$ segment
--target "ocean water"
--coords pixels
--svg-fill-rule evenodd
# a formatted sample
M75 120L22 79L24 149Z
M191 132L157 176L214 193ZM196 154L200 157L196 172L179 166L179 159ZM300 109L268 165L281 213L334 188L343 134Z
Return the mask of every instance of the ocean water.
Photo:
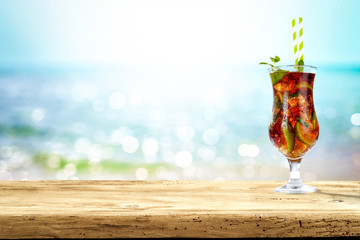
M270 143L268 133L272 104L272 93L270 79L265 68L255 66L241 67L237 66L211 67L169 66L149 67L126 67L118 69L54 69L0 70L0 179L173 179L259 180L287 180L289 171L286 160ZM320 137L314 148L304 158L301 171L304 180L360 180L360 120L356 113L360 113L360 66L319 66L314 85L314 102L320 126Z

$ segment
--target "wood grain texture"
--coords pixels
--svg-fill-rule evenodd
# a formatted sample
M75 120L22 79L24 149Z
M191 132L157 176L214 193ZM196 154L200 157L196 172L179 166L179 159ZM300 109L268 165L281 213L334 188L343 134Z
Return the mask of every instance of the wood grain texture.
M109 238L156 237L303 237L360 236L360 182L309 182L319 188L318 192L307 194L284 194L274 193L273 189L284 182L203 181L0 181L0 238Z

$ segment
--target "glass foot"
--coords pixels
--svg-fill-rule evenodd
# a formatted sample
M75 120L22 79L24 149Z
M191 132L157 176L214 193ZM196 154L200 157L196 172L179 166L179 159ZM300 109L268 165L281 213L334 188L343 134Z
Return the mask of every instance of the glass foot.
M307 185L302 183L300 184L294 184L288 183L284 185L276 188L275 187L274 191L280 193L308 193L317 191L317 188L312 186Z

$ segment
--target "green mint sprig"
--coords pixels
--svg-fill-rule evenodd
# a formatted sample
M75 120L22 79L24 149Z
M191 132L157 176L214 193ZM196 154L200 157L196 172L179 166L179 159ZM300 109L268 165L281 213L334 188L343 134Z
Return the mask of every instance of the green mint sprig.
M270 58L273 63L273 64L262 62L258 64L263 65L267 65L271 66L272 73L270 73L270 75L272 82L273 85L277 84L288 72L289 71L283 70L275 66L276 63L280 61L280 57L276 56L274 58L270 57Z
M304 71L304 67L300 67L304 65L305 65L303 59L300 59L296 67L295 67L299 72L303 72Z
M273 63L273 64L268 63L264 62L261 62L258 64L263 65L268 65L272 67L273 68L275 68L275 64L280 61L280 57L276 56L274 58L270 57L270 58Z

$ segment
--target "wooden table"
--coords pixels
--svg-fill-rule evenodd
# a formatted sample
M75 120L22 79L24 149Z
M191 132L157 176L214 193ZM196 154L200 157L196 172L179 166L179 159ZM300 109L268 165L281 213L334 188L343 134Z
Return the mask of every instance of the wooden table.
M303 237L360 236L360 182L349 181L309 182L309 184L318 187L319 191L308 194L281 194L273 192L273 188L284 182L201 181L0 181L0 238L109 238L152 237Z

